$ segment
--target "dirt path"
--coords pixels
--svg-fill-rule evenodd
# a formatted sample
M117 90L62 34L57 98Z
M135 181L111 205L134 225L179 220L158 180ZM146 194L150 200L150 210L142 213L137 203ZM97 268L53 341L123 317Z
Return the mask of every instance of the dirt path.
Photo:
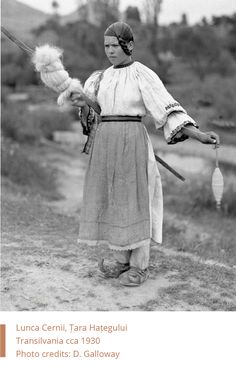
M137 288L129 288L121 287L116 279L102 279L99 275L97 267L97 261L101 254L112 259L111 253L107 253L104 247L98 252L96 248L89 248L85 245L77 245L76 241L78 232L79 212L82 196L82 185L87 161L75 151L69 154L52 150L47 152L46 161L59 170L59 188L64 197L61 201L47 203L40 198L26 197L7 186L3 186L2 216L2 282L1 293L2 299L1 310L55 310L59 311L74 310L78 311L83 310L93 311L102 310L211 310L236 310L235 289L235 268L230 266L212 261L203 260L193 255L174 251L164 246L152 248L151 259L151 277L144 285Z

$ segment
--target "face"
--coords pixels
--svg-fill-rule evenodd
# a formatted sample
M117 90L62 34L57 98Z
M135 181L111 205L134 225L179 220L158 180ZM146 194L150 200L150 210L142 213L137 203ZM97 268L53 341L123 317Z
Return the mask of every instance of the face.
M104 46L106 55L113 66L125 64L132 60L130 55L125 54L119 43L117 38L113 36L105 36L104 39ZM128 46L132 49L132 42L130 42Z

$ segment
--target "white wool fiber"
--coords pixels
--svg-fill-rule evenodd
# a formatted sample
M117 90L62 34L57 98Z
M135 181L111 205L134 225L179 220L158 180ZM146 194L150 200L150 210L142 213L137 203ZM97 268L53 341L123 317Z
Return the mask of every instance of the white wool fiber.
M38 47L36 47L35 52L33 56L32 61L34 63L35 67L38 72L42 72L47 66L51 66L56 62L60 61L60 57L62 56L63 52L64 51L56 47L45 44L45 45Z
M70 83L67 89L62 92L59 96L57 100L58 105L63 105L69 98L71 94L71 93L76 92L82 93L83 95L83 88L81 82L77 79L71 79Z
M36 48L34 55L32 59L36 69L40 74L41 79L44 83L47 86L60 94L57 101L58 105L63 105L70 97L72 92L79 92L83 94L83 88L79 80L70 78L69 73L65 70L60 58L62 57L63 51L56 47L47 44Z

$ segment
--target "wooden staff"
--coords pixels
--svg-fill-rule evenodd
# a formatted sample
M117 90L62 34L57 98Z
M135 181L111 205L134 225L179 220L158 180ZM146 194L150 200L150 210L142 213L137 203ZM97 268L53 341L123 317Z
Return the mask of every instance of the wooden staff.
M34 49L30 47L20 40L6 29L2 25L1 27L1 32L11 41L15 44L22 50L24 51L32 57L34 55L35 51ZM82 92L81 93L81 94L86 103L94 109L96 113L100 114L101 110L99 105L95 102L94 102L86 95Z

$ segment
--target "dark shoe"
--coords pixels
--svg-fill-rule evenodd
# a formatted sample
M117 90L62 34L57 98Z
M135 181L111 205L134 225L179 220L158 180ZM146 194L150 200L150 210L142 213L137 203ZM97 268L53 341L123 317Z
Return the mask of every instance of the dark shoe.
M117 278L123 273L129 269L130 267L129 263L125 264L119 262L111 263L108 265L104 265L104 259L103 259L99 261L99 268L101 273L100 276L102 276L104 278Z
M145 282L149 276L149 270L148 268L143 270L140 269L135 267L130 267L130 269L122 274L120 277L120 284L126 286L138 286Z

